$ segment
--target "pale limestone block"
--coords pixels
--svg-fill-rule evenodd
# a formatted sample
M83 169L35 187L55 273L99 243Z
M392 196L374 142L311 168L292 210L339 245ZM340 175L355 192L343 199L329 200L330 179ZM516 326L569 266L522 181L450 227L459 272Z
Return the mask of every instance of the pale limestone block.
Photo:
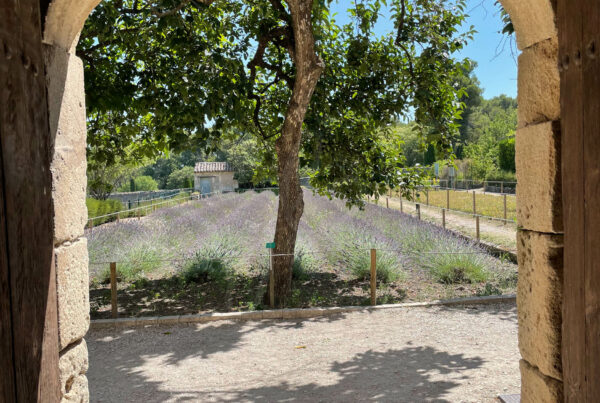
M43 39L44 43L55 45L61 47L74 53L82 29L87 18L93 9L99 4L101 0L52 0L47 11L44 27Z
M556 403L563 402L563 383L554 379L543 375L539 371L524 360L520 360L521 384L521 403Z
M529 230L552 233L559 233L563 232L562 215L562 193L560 139L560 126L558 122L548 122L517 129L516 138L517 198L517 221L519 226Z
M62 396L61 403L89 403L89 396L88 381L86 375L81 375L76 377L71 385L69 392Z
M65 396L71 393L78 377L85 377L89 365L88 358L88 352L86 343L84 339L79 341L68 347L60 353L59 362L59 379L61 387L61 395Z
M90 321L88 262L87 240L82 238L72 243L66 243L55 249L55 259L57 278L58 310L59 340L59 346L61 350L84 336L88 330Z
M560 119L560 79L558 69L558 43L556 37L538 43L524 50L519 57L518 82L518 115L519 127L523 127L528 125Z
M519 348L523 359L536 366L543 374L558 379L562 379L561 346L562 307L563 249L563 235L542 234L528 231L519 231L517 236L519 272L517 290Z
M85 204L87 180L86 175L86 119L83 65L80 59L55 46L44 46L46 62L50 128L53 141L53 149L51 166L52 178L52 191L54 206L54 241L56 245L66 241L72 241L82 236L87 219L87 209Z
M517 45L520 50L523 50L538 42L557 36L557 32L554 9L551 0L500 0L500 2L509 14L515 30Z

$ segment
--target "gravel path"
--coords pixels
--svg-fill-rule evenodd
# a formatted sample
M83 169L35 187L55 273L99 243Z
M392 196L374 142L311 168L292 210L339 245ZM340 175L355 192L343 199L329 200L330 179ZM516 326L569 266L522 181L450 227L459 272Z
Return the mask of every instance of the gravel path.
M482 239L496 245L511 251L516 252L516 235L517 229L516 224L510 223L505 224L499 221L482 218L480 221L480 235ZM446 211L446 225L448 229L452 229L472 238L476 237L475 221L473 217L463 214L450 211ZM428 206L421 204L421 213L423 219L441 226L442 224L441 209L436 207ZM403 199L403 212L416 216L416 210L415 203ZM399 199L394 198L389 200L390 208L400 209L400 204ZM385 207L385 198L382 203ZM380 206L383 201L379 200Z
M217 322L206 324L126 329L107 329L92 331L87 336L90 357L89 382L92 402L136 402L243 401L328 402L379 401L410 402L432 401L471 402L493 401L498 394L518 393L520 388L518 361L516 310L514 303L464 307L409 308L356 313L297 321Z

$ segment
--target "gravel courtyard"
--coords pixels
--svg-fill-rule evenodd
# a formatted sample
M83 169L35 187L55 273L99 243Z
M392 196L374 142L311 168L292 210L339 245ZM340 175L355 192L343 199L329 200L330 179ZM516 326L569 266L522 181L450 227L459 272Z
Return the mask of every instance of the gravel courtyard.
M243 401L327 402L378 401L411 402L431 401L470 402L494 401L498 394L519 393L520 383L518 360L516 307L513 303L461 307L407 308L355 313L303 320L267 320L256 322L216 322L202 324L123 329L106 329L90 331L87 337L90 359L88 375L91 402L182 402Z

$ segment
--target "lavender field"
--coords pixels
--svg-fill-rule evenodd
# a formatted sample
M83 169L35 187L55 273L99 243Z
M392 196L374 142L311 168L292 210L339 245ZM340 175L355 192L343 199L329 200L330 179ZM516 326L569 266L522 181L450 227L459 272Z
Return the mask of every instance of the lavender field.
M140 220L130 219L97 227L87 233L89 249L92 316L101 318L108 313L110 296L106 282L109 262L117 262L120 284L120 309L127 315L140 315L261 309L268 267L265 244L273 239L278 197L270 191L259 193L225 194L158 211ZM363 211L347 208L343 201L326 199L305 190L305 211L301 221L294 265L294 289L289 305L293 307L365 304L368 300L370 249L377 248L378 301L382 303L504 293L513 292L516 284L516 266L506 261L490 256L474 243L455 236L438 227L386 208L368 204Z

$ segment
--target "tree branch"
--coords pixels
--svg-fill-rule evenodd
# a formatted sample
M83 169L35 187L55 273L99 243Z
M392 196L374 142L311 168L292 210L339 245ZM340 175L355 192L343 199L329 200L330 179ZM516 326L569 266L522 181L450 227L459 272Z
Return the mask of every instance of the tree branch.
M162 10L157 7L143 8L137 8L138 2L137 0L134 4L133 8L127 8L117 7L122 13L133 14L140 14L148 12L158 18L161 18L167 16L172 15L178 12L184 8L191 3L197 6L200 5L208 6L212 4L215 0L184 0L172 9L166 10Z
M262 94L267 91L269 87L278 82L284 80L291 90L294 86L294 79L284 72L282 65L274 65L264 60L264 56L269 43L273 43L277 46L285 47L289 42L289 36L290 30L288 26L278 26L263 34L258 40L258 45L254 56L250 61L247 66L250 70L250 83L256 82L257 67L267 69L275 73L275 77L273 81L267 84L260 92ZM277 133L267 135L263 129L259 119L262 102L262 98L258 95L254 93L254 89L252 86L248 98L256 101L253 116L253 121L262 138L266 140L276 135Z
M406 14L406 7L405 0L401 0L401 11L400 16L397 33L395 41L395 44L402 49L406 56L409 64L409 72L414 81L414 69L413 64L412 57L405 46L402 42L404 26Z

